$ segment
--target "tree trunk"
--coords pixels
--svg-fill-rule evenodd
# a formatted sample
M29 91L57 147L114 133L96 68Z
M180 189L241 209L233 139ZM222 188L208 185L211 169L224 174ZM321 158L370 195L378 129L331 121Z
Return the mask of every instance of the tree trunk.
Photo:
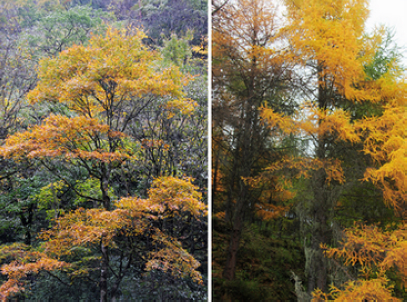
M102 257L100 275L100 286L99 284L100 290L100 302L107 302L108 300L108 286L107 282L108 276L108 260L109 262L108 255L108 248L103 242L103 238L102 236L101 249Z
M242 218L238 217L235 222L233 228L228 249L227 254L227 258L224 271L223 273L223 277L228 280L233 280L235 276L237 259L237 253L239 248L241 235L242 233Z

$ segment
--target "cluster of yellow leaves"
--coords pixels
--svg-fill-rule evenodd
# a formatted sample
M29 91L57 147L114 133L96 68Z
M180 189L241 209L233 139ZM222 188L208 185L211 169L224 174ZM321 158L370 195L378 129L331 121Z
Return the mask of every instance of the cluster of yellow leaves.
M322 68L320 75L320 84L324 86L327 78L331 79L337 90L349 100L364 100L369 99L370 95L366 94L366 90L356 88L355 83L364 82L364 64L373 58L374 49L367 48L363 37L364 23L368 15L367 0L284 0L287 6L290 23L286 30L290 39L290 43L298 53L298 60L305 66L311 59L316 61Z
M392 286L388 284L389 280L385 277L381 277L376 279L370 280L364 280L350 281L345 284L343 290L339 289L334 286L330 286L330 294L325 294L319 289L312 293L313 297L313 301L350 301L400 301L399 299L392 297L391 290Z
M177 67L170 67L159 69L161 59L158 53L153 51L142 44L142 39L147 37L139 30L134 33L130 33L126 30L109 29L104 36L92 36L88 46L76 45L60 53L58 57L40 61L39 76L40 80L36 88L29 93L27 97L33 103L44 101L56 101L66 104L73 110L85 115L92 117L101 112L110 111L127 101L149 95L163 96L168 95L179 97L183 94L182 87L188 82L188 78L182 75Z
M287 6L290 23L284 30L289 38L290 43L298 54L295 60L305 67L312 60L318 64L319 70L319 80L318 84L325 88L328 83L338 93L342 95L348 100L359 101L381 102L385 100L389 102L402 104L406 94L406 85L401 85L399 80L402 75L403 71L397 64L396 60L388 63L387 70L379 79L370 79L365 73L365 67L373 62L374 56L385 35L385 28L378 28L372 36L364 35L364 24L369 12L367 8L368 0L284 0Z
M78 158L86 160L96 160L106 162L122 161L132 158L131 150L122 150L118 147L110 153L108 140L124 138L124 134L116 131L111 131L107 125L100 124L97 120L84 117L79 117L69 118L58 115L51 115L46 119L44 124L39 126L35 126L24 132L19 132L7 138L4 145L0 149L0 155L4 157L19 160L26 158L59 157L67 159L74 159Z
M369 180L382 189L385 202L396 210L400 215L406 215L407 195L407 141L406 137L407 121L407 109L405 105L401 107L387 107L381 117L365 119L358 124L361 132L367 136L364 142L364 153L372 157L380 167L378 168L369 168L365 173L365 180Z
M8 246L0 248L0 261L10 257L17 259L9 264L1 266L1 273L8 275L9 280L0 287L0 295L5 298L11 294L23 290L21 279L25 277L30 273L37 273L43 270L58 270L69 267L70 265L57 259L75 254L78 247L88 248L102 243L112 248L116 248L115 237L120 236L134 236L150 234L153 246L157 248L150 252L146 265L146 271L157 269L168 272L177 277L190 277L196 282L202 284L202 277L196 269L200 264L186 251L176 239L169 236L151 223L156 220L175 215L180 217L188 212L197 219L201 219L207 212L207 207L201 200L201 193L197 192L197 187L192 184L190 179L179 179L171 177L164 177L155 179L149 192L150 199L128 198L123 198L115 203L116 209L112 211L108 211L101 209L86 209L80 208L64 215L54 220L54 226L50 229L41 233L40 237L44 242L41 248L43 252L31 251L21 245ZM82 273L87 273L82 268Z
M360 138L354 126L350 121L350 114L341 109L334 110L320 109L310 103L306 103L301 108L302 119L300 116L292 118L279 113L274 112L272 108L260 107L262 120L268 124L271 129L277 127L284 135L295 134L305 134L316 139L330 135L334 137L336 141L348 141L354 143L360 141Z
M207 212L207 208L205 204L201 202L201 193L196 191L197 188L192 184L190 179L179 179L171 177L157 178L153 183L149 191L150 199L142 199L133 197L123 198L115 202L116 209L112 211L108 211L101 209L86 209L80 208L61 217L55 220L55 227L42 233L41 238L47 241L45 245L45 250L49 253L57 257L70 254L75 251L75 246L85 246L95 244L102 240L106 246L114 245L113 239L119 232L128 235L138 235L144 233L150 226L149 221L166 218L167 216L178 215L182 213L188 212L198 219Z
M162 177L154 180L152 187L149 190L149 200L154 204L164 207L164 210L169 211L173 213L180 214L183 212L188 212L198 219L202 215L206 215L207 211L207 207L201 200L203 195L198 191L198 188L191 183L192 179L190 178L181 179L173 177Z
M392 269L396 271L400 277L403 286L407 289L407 224L403 223L394 231L383 231L377 227L364 225L355 227L345 230L345 239L340 248L329 248L322 246L327 256L331 258L335 258L344 260L345 265L360 265L360 271L361 279L355 282L348 282L342 291L332 286L330 295L342 301L353 298L359 300L368 299L366 300L375 299L379 301L390 300L398 300L391 297L391 286L387 285L388 281L385 274L387 270ZM315 291L315 297L321 298L323 294L319 291Z
M307 112L306 118L298 123L298 127L304 131L308 135L321 138L328 136L333 136L336 141L348 141L354 143L361 141L359 137L350 121L350 114L341 109L331 110L318 109L317 107L310 104L306 104L302 107L302 111Z
M288 169L294 171L297 178L303 177L307 178L311 176L309 172L324 169L326 174L326 181L328 184L333 181L336 181L342 184L345 182L344 173L341 165L341 161L334 159L329 159L323 160L316 158L297 158L285 157L279 161L267 168L267 172L272 172L283 171L284 169Z
M127 211L119 209L112 211L107 211L100 209L86 209L81 208L66 214L55 220L55 226L49 230L43 232L39 237L46 241L44 245L45 252L50 255L57 258L73 254L77 246L83 246L87 247L102 242L106 246L114 245L113 239L119 230L132 224ZM138 230L140 231L144 228L140 225L143 221L136 221L135 229L132 231Z
M150 253L150 260L146 264L146 271L157 270L161 270L165 272L170 272L174 276L179 278L182 277L190 277L196 283L203 284L202 278L200 274L196 269L200 266L200 263L195 259L185 250L184 250L179 242L171 238L160 232L156 232L153 236L154 241L163 244L164 248Z
M168 109L167 118L169 119L173 118L176 114L176 112L180 112L182 115L191 116L195 109L198 105L194 100L190 99L178 99L174 100L167 101L164 107L167 111Z
M276 128L280 130L285 134L289 135L290 134L297 134L299 129L297 124L293 118L286 116L285 117L282 113L278 113L273 110L273 109L263 106L259 108L260 112L260 116L262 120L263 123L267 123L267 124L271 129Z
M19 243L15 243L11 245L0 247L0 261L9 260L13 260L8 264L3 264L1 267L1 273L8 276L8 280L0 286L0 301L6 301L9 296L24 290L24 283L22 279L26 278L30 274L37 274L41 271L49 271L60 270L71 266L67 263L50 258L46 253L30 250L29 247Z

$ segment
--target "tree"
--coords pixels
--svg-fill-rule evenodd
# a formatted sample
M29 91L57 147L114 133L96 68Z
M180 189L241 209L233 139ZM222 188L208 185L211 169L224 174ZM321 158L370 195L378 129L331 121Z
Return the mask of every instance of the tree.
M271 171L293 170L310 179L311 199L308 204L309 209L303 214L301 219L309 221L304 226L311 228L305 232L311 243L304 245L306 259L306 275L308 279L308 295L317 287L323 292L327 289L329 265L320 247L335 241L335 210L347 192L357 186L363 186L359 180L365 170L365 180L369 179L385 188L384 199L400 205L398 200L403 199L405 193L394 189L394 184L400 185L400 180L404 179L403 165L393 173L385 166L376 170L367 168L382 155L381 160L385 160L386 153L398 150L403 143L397 136L389 140L389 146L394 143L389 151L377 151L378 136L383 136L385 143L380 148L385 148L394 122L390 122L385 113L380 118L380 108L395 107L397 112L405 110L397 107L402 104L405 93L405 82L400 79L400 73L395 60L391 57L385 63L378 61L381 52L380 45L384 32L378 32L372 37L363 36L363 21L367 16L366 1L309 1L286 1L288 11L289 25L285 28L289 42L295 52L294 59L302 70L299 74L302 94L312 102L304 104L298 117L292 121L268 109L264 109L262 115L271 126L277 125L287 135L295 133L309 139L314 145L311 158L289 158L270 167ZM365 131L368 123L373 129L369 136ZM349 166L350 154L355 161ZM363 150L366 156L356 155ZM381 123L387 119L385 128ZM384 174L390 178L384 181ZM369 108L363 112L359 108ZM373 127L373 122L378 128ZM395 209L400 210L402 206Z
M275 214L277 209L269 204L281 201L276 193L271 197L272 186L278 187L277 178L255 183L250 181L259 175L263 168L281 157L282 151L272 137L272 133L260 118L260 107L266 104L278 112L292 113L293 106L285 94L287 83L290 77L288 65L290 61L284 54L278 29L276 7L265 1L239 1L225 4L213 14L213 91L213 189L214 209L224 212L224 219L228 229L229 243L227 249L227 256L222 278L233 281L235 275L238 251L245 222L251 220L255 212L266 214L265 205ZM264 188L266 183L270 185L267 199Z
M315 299L325 299L334 298L339 300L360 299L392 300L399 301L394 295L393 290L395 286L390 281L389 277L396 281L395 285L404 292L407 285L407 274L405 262L406 256L407 236L405 219L406 211L406 193L405 180L407 173L405 158L406 154L405 148L406 144L405 136L406 128L406 112L403 95L399 93L405 89L405 81L398 84L399 90L394 94L392 99L388 102L382 116L364 119L357 126L361 128L361 133L365 138L363 151L374 159L376 167L371 167L366 170L364 181L370 181L383 191L383 200L401 219L400 223L387 224L371 226L365 225L356 225L345 230L345 238L339 248L322 246L328 257L342 260L345 266L359 266L358 278L353 278L339 288L332 286L328 295L316 290L314 294ZM393 272L397 277L391 276Z
M264 196L275 203L284 199L283 195L295 202L300 225L305 257L306 293L299 285L300 278L294 274L298 298L309 300L313 291L318 288L323 292L328 291L328 283L342 284L347 275L340 280L331 279L331 266L343 269L341 265L324 257L324 247L345 239L343 229L350 226L340 220L350 202L358 202L361 212L374 203L380 207L379 212L383 214L380 199L392 206L401 218L405 209L404 129L405 125L405 84L394 54L384 52L386 41L385 31L380 29L370 36L364 32L364 23L368 14L366 1L288 0L286 4L287 14L286 24L281 29L275 26L276 22L263 27L261 22L275 18L265 18L257 9L262 6L256 1L232 3L222 2L214 5L213 64L214 81L213 182L214 210L225 209L225 220L231 222L233 235L228 250L230 254L224 273L225 278L233 279L233 256L237 250L244 217L251 215L257 204L269 216L279 213L278 207L266 207L261 201ZM285 193L292 184L297 190L297 198ZM355 239L349 241L349 247L358 246L359 242ZM401 265L399 261L393 268L387 267L387 274ZM393 247L398 250L404 244L403 239ZM383 275L377 275L376 285L384 280ZM299 140L305 142L302 149L296 149ZM272 152L266 153L266 146L273 146ZM375 215L372 223L385 216ZM361 213L361 219L368 218L368 213ZM369 198L364 198L361 193L368 192ZM395 215L387 215L396 223ZM401 254L391 254L399 260ZM290 100L299 105L296 109ZM220 204L223 196L226 205ZM264 38L263 43L253 43ZM222 166L222 159L229 163ZM273 60L261 61L265 57ZM404 278L399 273L397 279ZM280 188L284 193L279 196ZM360 235L364 233L352 230ZM378 189L383 189L383 196ZM234 7L240 8L236 13ZM267 163L269 153L271 158Z
M150 132L139 145L137 137L132 136L135 125L148 126L150 122L140 113L152 107L153 103L159 104L155 113L162 124L175 116L184 118L194 113L193 100L183 98L183 88L187 83L189 77L182 74L179 68L165 62L159 52L147 48L142 42L144 35L140 30L133 31L109 29L105 36L91 36L88 46L76 45L62 52L56 58L45 58L40 61L38 86L27 95L32 104L59 104L61 114L50 114L42 123L8 137L1 149L1 156L17 161L28 160L38 162L51 173L56 181L50 184L65 187L74 197L88 202L72 202L65 213L54 204L55 226L40 238L49 248L49 255L68 257L66 263L75 261L84 253L89 257L87 263L76 270L80 276L84 270L91 271L93 280L95 267L99 270L99 281L94 281L99 288L101 301L107 301L108 296L117 297L120 284L129 273L141 274L146 266L151 272L160 269L164 272L171 271L175 278L186 277L184 271L192 272L195 281L201 282L196 270L197 261L182 248L196 239L196 232L187 233L193 225L204 226L204 208L193 189L173 178L155 182L160 183L159 193L172 195L162 195L145 208L136 211L158 211L156 220L146 214L146 222L135 226L130 212L112 201L119 198L114 194L123 192L117 187L127 180L131 172L129 168L144 155L143 142L148 147L158 146L168 153L168 148ZM62 250L69 247L55 240L68 233L72 236L80 228L86 229L91 238L85 234L72 244L77 247L77 254ZM182 204L169 204L168 209L156 208L164 196ZM110 274L116 277L112 285L107 282ZM157 177L166 173L164 169L153 175ZM117 221L117 225L110 227L113 217ZM125 195L130 196L135 191L128 189ZM58 198L53 190L53 202L57 202ZM84 191L84 184L90 185L90 190ZM174 195L178 187L182 196ZM150 189L150 199L156 193ZM22 277L27 276L22 266ZM117 237L117 243L113 243L112 237ZM134 228L129 234L123 231ZM65 225L65 231L57 226ZM78 207L83 203L87 209ZM163 214L166 210L174 214ZM140 200L130 199L137 204ZM174 120L172 127L179 123ZM89 251L86 244L92 245ZM54 243L59 245L52 249ZM185 206L187 213L182 212ZM156 222L148 222L149 218Z
M56 219L54 227L44 232L39 236L46 241L42 248L42 252L27 250L26 246L17 244L3 247L2 252L3 258L13 259L10 263L2 266L2 273L8 276L8 281L1 286L2 299L6 299L11 294L23 290L24 279L29 274L45 271L65 270L69 268L72 278L86 277L91 269L86 262L92 263L95 251L100 249L102 255L101 266L107 269L112 269L111 259L116 250L120 256L120 269L114 273L115 279L109 292L101 292L101 300L106 300L108 296L114 301L121 282L131 267L145 267L145 271L160 270L170 273L177 278L190 277L196 282L202 283L201 274L195 270L200 264L187 251L183 249L177 239L183 235L180 228L176 228L177 232L169 235L163 227L164 222L167 218L172 217L182 224L183 217L188 214L198 219L202 218L206 210L206 206L200 201L201 194L195 191L196 187L191 184L189 180L182 180L170 177L155 180L152 187L149 191L150 198L145 200L129 197L117 201L115 210L111 211L100 209L87 209L79 208ZM61 259L81 259L85 259L72 264ZM107 278L99 281L107 283ZM101 289L108 286L100 284Z

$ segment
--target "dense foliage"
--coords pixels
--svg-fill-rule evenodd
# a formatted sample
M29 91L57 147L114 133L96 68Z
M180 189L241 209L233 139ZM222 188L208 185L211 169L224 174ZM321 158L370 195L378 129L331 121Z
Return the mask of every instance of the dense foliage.
M213 1L213 156L212 182L213 186L214 260L214 298L227 300L296 299L303 301L329 299L349 301L405 299L406 278L405 253L406 237L405 225L406 211L406 76L399 64L399 53L387 31L381 27L371 34L366 33L364 23L368 15L367 1L287 0L281 8L276 1L240 1ZM275 249L279 233L289 241L290 262L277 253L264 254L252 252L252 257L247 257L245 236L249 233L260 249ZM280 280L260 280L266 273L261 266L253 267L268 260L277 272L282 267L292 271ZM258 227L263 225L274 226L261 244L255 238L264 236ZM289 287L284 294L270 289L271 284ZM284 229L282 222L296 227ZM247 288L244 298L238 289ZM278 249L288 248L279 242Z
M2 0L0 14L1 37L0 100L1 105L0 145L0 301L8 299L82 301L151 300L205 300L207 296L207 124L206 17L206 4L194 1L149 3L139 1L86 1L31 0L16 1ZM155 24L152 20L165 20L176 5L183 5L185 16L193 12L194 23L183 17L174 28L165 23ZM141 24L137 14L142 12L146 15Z

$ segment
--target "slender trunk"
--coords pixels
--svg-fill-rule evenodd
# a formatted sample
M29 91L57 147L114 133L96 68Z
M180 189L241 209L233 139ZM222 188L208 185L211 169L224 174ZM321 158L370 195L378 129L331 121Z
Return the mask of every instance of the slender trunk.
M238 217L235 221L232 232L229 245L228 250L227 258L224 271L223 273L223 277L228 280L233 280L235 276L237 259L237 253L239 248L241 235L242 233L242 218Z
M331 200L329 196L330 189L326 183L326 173L324 169L320 169L314 172L312 179L312 187L314 198L312 209L312 215L311 242L309 248L305 247L306 251L307 270L306 274L308 277L308 294L310 294L317 288L326 291L327 287L328 276L326 260L320 246L322 244L328 243L330 228L327 224ZM327 80L323 73L323 68L320 63L317 68L319 85L318 86L318 109L327 110L330 94L326 87ZM322 161L327 160L327 144L323 134L318 140L318 145L316 149L316 158Z
M108 260L109 262L108 255L108 247L103 243L103 239L102 237L101 247L102 259L101 263L100 276L100 286L99 284L100 290L100 302L107 302L108 300L108 286L107 282L108 276Z
M325 291L327 286L327 271L326 260L320 247L321 243L328 243L328 237L329 227L327 224L329 207L328 202L327 190L325 187L325 171L322 168L314 173L313 187L314 195L313 214L312 221L313 226L311 230L311 243L309 248L307 257L308 267L307 276L308 274L308 293L310 293L317 288Z

